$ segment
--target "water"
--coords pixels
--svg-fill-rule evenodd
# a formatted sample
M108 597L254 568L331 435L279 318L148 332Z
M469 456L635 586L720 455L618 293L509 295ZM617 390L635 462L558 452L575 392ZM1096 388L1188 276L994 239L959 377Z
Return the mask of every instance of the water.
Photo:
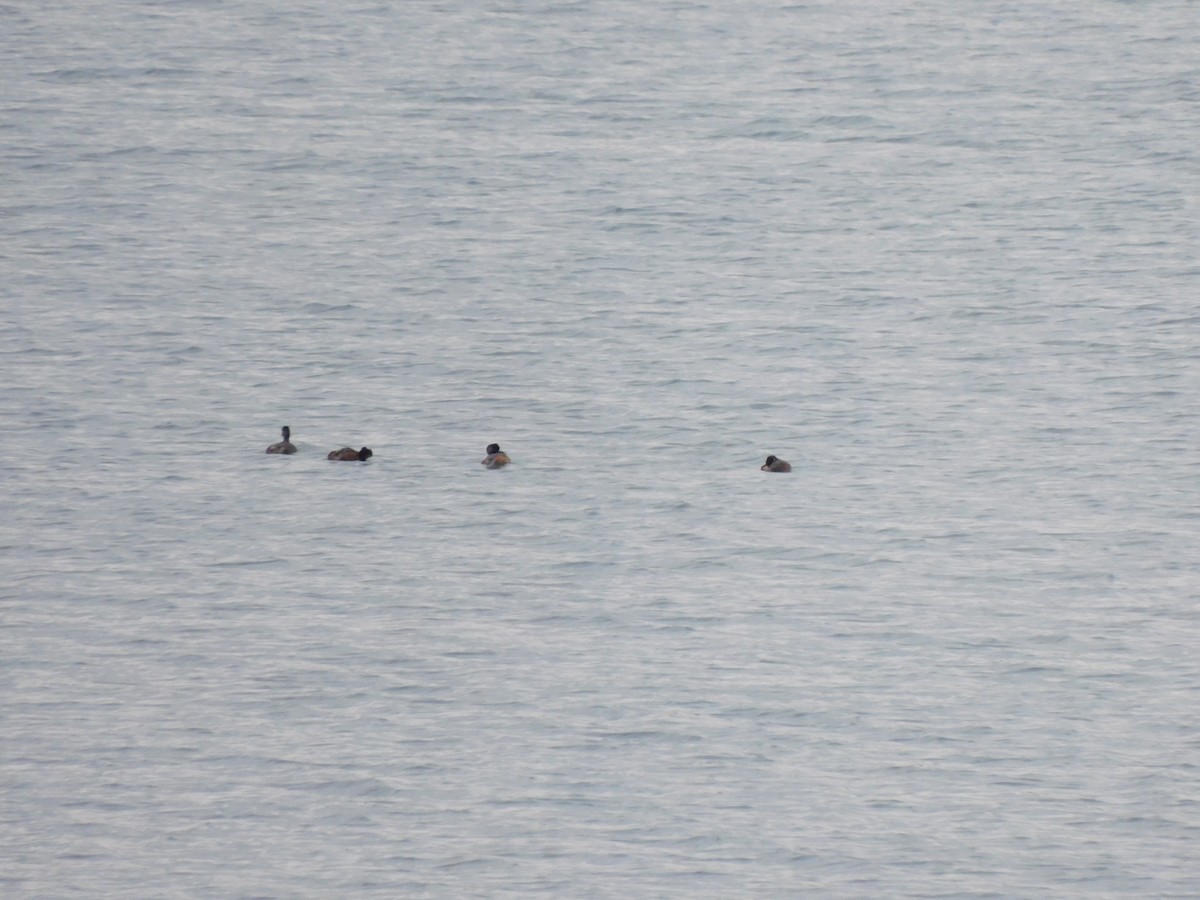
M1028 4L524 3L293 5L195 1L0 7L3 519L0 654L0 884L10 897L781 896L1193 896L1200 892L1197 710L1200 507L1196 122L1200 52L1194 3ZM377 453L366 465L325 462L328 449L367 444ZM262 454L286 423L302 451L290 458ZM515 459L499 473L477 465L492 440ZM768 452L792 461L791 476L757 471Z

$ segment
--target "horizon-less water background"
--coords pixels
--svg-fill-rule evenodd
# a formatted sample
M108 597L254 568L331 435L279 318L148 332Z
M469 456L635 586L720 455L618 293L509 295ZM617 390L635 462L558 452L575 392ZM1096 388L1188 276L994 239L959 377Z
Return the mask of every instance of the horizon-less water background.
M0 6L0 443L3 515L0 519L0 893L7 897L1179 897L1200 895L1200 518L1200 262L1200 15L1196 3L470 2L78 2ZM347 444L375 449L369 464L329 464L324 453ZM262 453L287 423L302 451L290 459ZM477 465L492 440L515 458L504 472ZM757 470L769 452L794 463L788 477Z

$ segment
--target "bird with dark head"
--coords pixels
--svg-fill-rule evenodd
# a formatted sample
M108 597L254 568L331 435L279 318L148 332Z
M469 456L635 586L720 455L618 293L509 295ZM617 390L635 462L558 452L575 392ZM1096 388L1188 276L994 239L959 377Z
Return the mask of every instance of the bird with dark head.
M766 459L765 464L760 467L761 471L774 472L791 472L792 468L789 463L770 454Z
M297 452L297 447L290 442L290 428L284 425L281 430L282 440L271 445L264 451L268 454L282 454L289 455Z
M487 446L485 459L481 460L481 464L490 469L498 469L510 463L511 461L507 454L502 451L497 443L492 443Z
M331 451L327 456L327 459L338 461L365 461L374 455L370 448L364 447L357 451L350 447L345 447L338 450Z

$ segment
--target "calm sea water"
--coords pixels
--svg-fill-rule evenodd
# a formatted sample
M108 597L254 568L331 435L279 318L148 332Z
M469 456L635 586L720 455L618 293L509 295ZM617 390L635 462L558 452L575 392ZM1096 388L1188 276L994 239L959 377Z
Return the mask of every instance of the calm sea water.
M1126 3L433 2L80 1L0 6L0 498L0 892L7 897L1179 897L1200 895L1200 304L1200 21L1194 1ZM326 462L328 449L367 444L377 455L366 464ZM492 440L515 459L498 473L477 464ZM264 455L286 423L300 453ZM758 471L768 452L792 461L790 476Z

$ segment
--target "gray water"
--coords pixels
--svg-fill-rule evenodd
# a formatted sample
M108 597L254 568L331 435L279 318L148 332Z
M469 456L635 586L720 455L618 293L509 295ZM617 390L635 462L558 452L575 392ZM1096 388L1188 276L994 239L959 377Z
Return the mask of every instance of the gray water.
M0 893L7 897L1063 897L1200 895L1200 413L1200 11L1192 0L1141 3L525 2L268 3L264 0L74 1L0 6L0 498ZM263 454L286 423L301 451L291 458ZM368 445L369 463L328 463L327 450ZM477 464L494 440L515 460L501 472ZM769 452L792 461L790 476L758 471Z

